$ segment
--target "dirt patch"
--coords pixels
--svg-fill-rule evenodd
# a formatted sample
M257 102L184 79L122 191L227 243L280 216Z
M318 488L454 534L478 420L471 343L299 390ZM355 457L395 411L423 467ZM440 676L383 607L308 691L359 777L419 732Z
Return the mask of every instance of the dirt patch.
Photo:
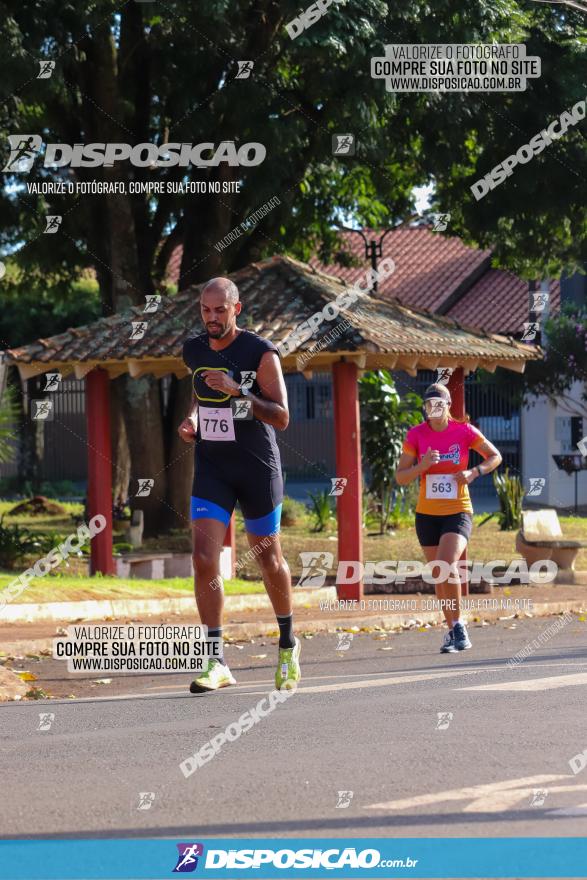
M67 510L59 503L40 495L37 495L18 504L8 512L8 516L21 515L37 516L50 515L67 515Z
M28 687L14 672L0 665L0 701L14 700L16 696L22 698L27 691Z

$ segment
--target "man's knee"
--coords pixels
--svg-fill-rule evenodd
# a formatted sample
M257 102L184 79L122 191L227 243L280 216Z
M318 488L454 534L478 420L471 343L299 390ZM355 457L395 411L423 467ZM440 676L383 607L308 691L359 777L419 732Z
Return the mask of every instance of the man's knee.
M276 576L284 569L285 561L281 553L276 551L272 551L264 554L259 559L259 563L262 569L263 573L269 576Z
M193 550L192 555L193 564L196 571L206 571L219 566L219 560L220 556L219 552L209 548L203 547L199 547Z

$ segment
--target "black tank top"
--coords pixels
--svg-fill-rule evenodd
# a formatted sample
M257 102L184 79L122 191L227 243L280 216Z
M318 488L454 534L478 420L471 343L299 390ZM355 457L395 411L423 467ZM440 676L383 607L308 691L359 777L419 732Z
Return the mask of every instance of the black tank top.
M210 348L208 334L204 333L186 339L183 348L183 360L192 373L192 382L199 408L196 441L196 460L205 459L220 465L224 462L228 465L238 460L245 468L248 459L252 458L272 471L281 471L279 451L273 427L255 418L233 420L235 440L206 440L201 437L201 417L205 408L231 410L231 404L236 398L210 388L200 376L207 369L221 370L239 384L245 379L242 372L249 371L257 372L262 356L268 351L279 352L273 343L248 330L241 330L231 344L220 351ZM255 378L249 386L252 394L264 397Z

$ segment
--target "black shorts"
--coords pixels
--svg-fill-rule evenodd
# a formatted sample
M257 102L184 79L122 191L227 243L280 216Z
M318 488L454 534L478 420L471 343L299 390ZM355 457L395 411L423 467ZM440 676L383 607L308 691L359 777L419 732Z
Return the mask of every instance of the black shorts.
M438 546L442 535L448 533L455 533L463 536L468 540L471 534L473 522L471 513L466 512L461 512L449 515L436 515L416 513L415 520L416 533L421 546Z
M228 525L237 500L244 516L246 531L254 535L265 536L279 532L283 497L283 479L280 471L274 471L251 460L244 466L227 458L222 470L208 460L196 457L191 503L191 519L213 518Z

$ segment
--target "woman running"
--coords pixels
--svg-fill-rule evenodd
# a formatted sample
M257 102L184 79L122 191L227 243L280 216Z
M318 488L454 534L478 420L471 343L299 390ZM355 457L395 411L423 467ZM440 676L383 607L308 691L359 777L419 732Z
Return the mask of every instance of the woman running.
M425 421L409 430L404 441L396 476L398 485L407 485L420 476L420 483L415 522L417 537L428 562L437 561L451 565L449 577L436 583L436 596L440 600L449 630L440 649L442 653L452 653L472 647L466 628L460 617L461 586L455 565L465 550L471 533L473 511L468 486L473 480L496 469L502 461L501 453L481 433L466 420L457 420L450 415L451 396L445 385L432 383L426 390L424 396ZM469 447L485 458L482 464L468 469Z

